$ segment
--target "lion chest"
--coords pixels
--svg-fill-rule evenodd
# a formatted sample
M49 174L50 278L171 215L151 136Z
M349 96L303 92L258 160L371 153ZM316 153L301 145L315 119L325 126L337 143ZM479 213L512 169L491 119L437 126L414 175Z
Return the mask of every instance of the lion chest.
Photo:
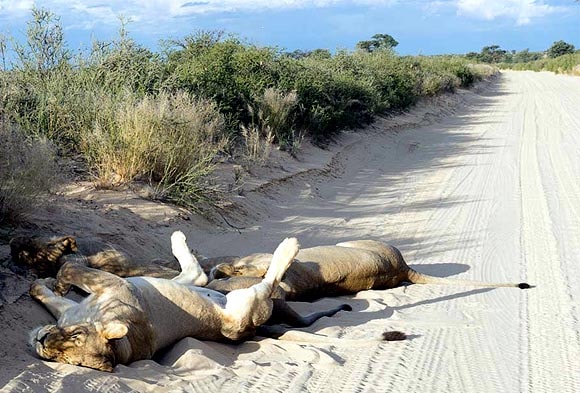
M58 322L58 325L61 326L84 323L105 322L121 318L128 318L125 314L129 314L126 310L130 308L135 309L128 302L118 298L113 291L98 295L91 294L76 306L69 308L61 317ZM130 314L136 311L132 310Z
M209 338L215 338L216 327L220 327L221 321L220 317L222 308L225 303L225 296L217 292L197 287L182 285L171 281L152 278L139 277L130 279L131 283L138 288L143 299L144 309L152 326L155 339L155 348L159 349L171 344L184 337Z

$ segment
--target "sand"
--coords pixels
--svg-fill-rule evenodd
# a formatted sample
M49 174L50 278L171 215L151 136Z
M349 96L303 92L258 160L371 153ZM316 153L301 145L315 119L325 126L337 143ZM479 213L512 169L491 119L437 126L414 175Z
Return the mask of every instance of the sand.
M432 275L492 281L527 281L538 286L529 290L410 285L389 290L374 290L309 304L294 303L302 311L311 311L344 302L353 306L353 311L322 319L304 330L328 336L355 339L371 338L387 328L405 331L411 338L402 342L333 345L258 338L236 346L186 338L154 359L117 367L112 374L37 360L26 347L27 330L52 318L24 293L29 282L1 270L0 346L0 391L126 392L130 391L233 392L512 392L580 392L580 277L577 272L580 252L580 78L543 73L507 72L477 89L424 102L408 114L381 120L362 132L345 134L326 151L306 144L297 161L280 156L275 164L247 175L243 191L223 213L231 225L217 225L174 207L140 199L130 192L95 191L84 183L68 185L49 207L35 212L30 230L43 233L96 237L116 243L140 258L168 256L170 232L179 228L188 236L189 244L208 256L270 251L287 235L297 236L304 247L362 238L380 239L399 247L413 268ZM7 247L0 248L0 258L6 258Z

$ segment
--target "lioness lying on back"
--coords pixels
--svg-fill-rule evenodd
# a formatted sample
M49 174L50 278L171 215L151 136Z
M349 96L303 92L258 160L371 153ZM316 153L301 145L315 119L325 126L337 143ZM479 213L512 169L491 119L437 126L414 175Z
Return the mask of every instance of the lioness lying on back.
M517 287L521 289L531 288L528 283L487 283L469 280L447 279L422 274L410 268L397 248L374 240L361 240L340 243L333 246L323 246L301 249L296 257L297 261L291 265L280 285L285 294L285 300L309 301L324 296L333 296L356 293L363 290L392 288L407 282L418 284L430 284L461 285L487 287ZM271 254L253 254L235 261L218 264L210 273L210 286L214 289L226 292L253 284L263 276L268 268Z
M203 258L199 260L190 253L186 243L172 244L172 249L174 256L180 255L183 260L171 261L154 261L147 263L131 258L127 253L112 245L93 239L88 240L67 236L49 239L25 236L20 236L12 239L10 243L12 258L17 267L24 267L31 270L41 277L55 277L62 266L70 262L111 273L121 277L147 276L179 280L178 275L192 276L187 271L200 266L207 275L217 263L235 261L240 258L234 257ZM270 323L284 323L294 327L304 327L310 325L320 318L326 316L331 316L342 310L350 311L351 307L346 304L342 304L330 309L323 310L306 315L300 315L289 306L284 299L284 293L278 286L272 295L274 307ZM249 287L261 281L257 279L245 286L238 285L237 289ZM271 259L273 254L268 254L267 258Z
M191 264L174 280L149 277L134 277L125 279L109 273L72 262L65 263L59 271L56 280L40 279L34 282L30 291L31 295L46 306L58 320L56 325L49 325L36 329L31 335L31 343L40 357L50 360L89 367L110 372L116 364L151 358L156 351L186 337L214 340L240 340L252 336L256 328L268 320L272 311L271 295L298 251L299 246L296 239L288 238L281 243L272 256L271 264L262 280L249 288L233 291L227 295L193 285L179 284L180 281L204 285L207 279L200 266L192 263L195 258L182 252L176 256L180 262L185 260ZM61 296L71 286L76 286L90 294L80 304ZM189 251L185 245L185 236L179 231L172 236L172 249Z

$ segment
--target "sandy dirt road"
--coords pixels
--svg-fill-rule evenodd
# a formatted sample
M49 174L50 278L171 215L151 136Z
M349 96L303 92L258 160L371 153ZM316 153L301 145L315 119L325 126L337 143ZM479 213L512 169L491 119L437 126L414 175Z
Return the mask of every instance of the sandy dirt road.
M405 342L340 345L297 343L262 339L235 346L185 339L158 359L119 367L112 375L30 360L9 378L5 391L40 391L43 387L63 391L155 391L168 388L174 391L399 392L580 392L580 110L580 79L546 73L506 72L483 91L466 95L465 105L449 116L427 126L387 134L375 131L348 146L337 156L329 175L298 177L248 196L254 209L262 211L258 224L241 232L208 233L191 228L181 228L210 255L271 250L286 235L297 236L304 247L362 238L380 239L399 247L413 268L432 275L491 281L526 281L537 286L529 290L412 285L384 291L369 291L338 299L326 299L312 305L296 305L306 311L343 301L352 304L354 311L323 319L306 330L334 337L366 339L385 329L399 329L411 335Z

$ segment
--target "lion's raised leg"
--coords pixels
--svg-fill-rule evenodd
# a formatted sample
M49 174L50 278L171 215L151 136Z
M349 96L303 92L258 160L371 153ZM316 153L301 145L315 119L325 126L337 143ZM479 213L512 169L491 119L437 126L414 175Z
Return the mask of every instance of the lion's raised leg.
M69 291L71 286L79 288L88 293L97 294L101 294L105 291L117 291L129 289L129 285L126 280L114 274L88 267L84 265L71 262L67 262L62 266L57 275L56 280L54 293L61 296L65 294Z
M204 272L196 257L191 253L186 241L185 235L180 231L176 231L172 234L171 239L172 253L179 262L181 269L180 275L171 279L181 284L201 286L205 286L208 281L208 277Z
M59 319L62 314L67 311L70 307L78 305L78 303L72 300L56 295L53 291L55 279L51 278L45 279L36 279L31 285L29 292L32 297L44 305L55 318Z
M270 266L263 280L259 283L248 288L235 290L226 295L227 302L223 311L224 324L222 328L222 334L227 337L236 340L244 337L249 332L253 333L253 329L265 323L270 317L272 312L273 304L270 298L274 290L280 282L284 274L294 259L299 250L299 245L296 238L286 238L278 247L274 253L272 259Z

